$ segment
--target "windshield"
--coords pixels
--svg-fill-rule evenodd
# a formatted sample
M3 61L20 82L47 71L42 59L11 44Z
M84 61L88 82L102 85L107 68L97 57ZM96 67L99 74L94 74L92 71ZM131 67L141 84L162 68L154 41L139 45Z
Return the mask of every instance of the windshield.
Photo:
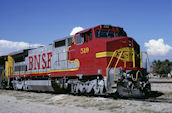
M119 29L116 33L115 35L116 37L127 36L126 32L121 28L119 28Z
M109 37L114 37L114 32L110 31L100 31L99 30L95 31L95 33L96 37L100 38Z
M113 37L118 37L127 36L126 32L121 28L119 28L119 29L114 32L115 31L112 31L108 30L110 31L96 30L95 33L96 37L99 38Z

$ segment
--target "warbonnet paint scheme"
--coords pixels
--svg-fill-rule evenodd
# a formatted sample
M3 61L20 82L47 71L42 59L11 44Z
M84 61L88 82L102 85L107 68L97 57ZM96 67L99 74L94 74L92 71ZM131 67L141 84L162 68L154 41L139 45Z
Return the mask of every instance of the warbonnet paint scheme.
M142 55L140 51L140 47L137 43L133 38L127 36L126 32L122 28L109 25L100 25L82 31L77 33L73 36L71 36L56 40L51 44L47 46L32 49L28 49L12 53L8 56L13 59L12 66L13 64L12 72L8 77L8 87L18 90L31 90L42 91L69 92L75 94L84 94L105 95L117 93L121 96L127 97L134 96L143 96L150 91L150 84L148 80L146 70L142 66Z

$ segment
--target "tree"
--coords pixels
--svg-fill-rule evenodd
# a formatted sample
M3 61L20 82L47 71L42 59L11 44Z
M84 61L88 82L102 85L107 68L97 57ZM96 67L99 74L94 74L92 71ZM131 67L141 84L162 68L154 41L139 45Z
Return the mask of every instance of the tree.
M162 61L158 60L156 61L155 59L152 63L152 67L151 65L152 69L152 72L155 73L162 75L162 74L166 74L170 73L170 72L172 69L172 62L170 62L170 61L166 59L167 60Z

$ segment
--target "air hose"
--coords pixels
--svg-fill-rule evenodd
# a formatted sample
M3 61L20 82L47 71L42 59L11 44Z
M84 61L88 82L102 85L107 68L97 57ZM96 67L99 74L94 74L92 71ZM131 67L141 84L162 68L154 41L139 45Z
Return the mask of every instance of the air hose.
M141 77L142 75L141 71L138 70L136 73L136 77L134 78L132 73L131 75L133 81L137 81L137 80L140 72Z

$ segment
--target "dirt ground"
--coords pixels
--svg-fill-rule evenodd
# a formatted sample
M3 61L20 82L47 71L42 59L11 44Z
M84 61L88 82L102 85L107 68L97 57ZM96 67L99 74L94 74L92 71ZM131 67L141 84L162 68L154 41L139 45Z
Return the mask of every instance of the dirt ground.
M65 94L40 93L32 92L19 91L5 90L0 90L0 113L113 113L145 113L171 113L172 111L172 84L164 84L163 86L159 84L153 84L151 88L155 91L161 91L161 89L164 94L163 94L155 99L156 98L145 99L147 100L141 99L119 99L99 97L74 96L73 95Z

